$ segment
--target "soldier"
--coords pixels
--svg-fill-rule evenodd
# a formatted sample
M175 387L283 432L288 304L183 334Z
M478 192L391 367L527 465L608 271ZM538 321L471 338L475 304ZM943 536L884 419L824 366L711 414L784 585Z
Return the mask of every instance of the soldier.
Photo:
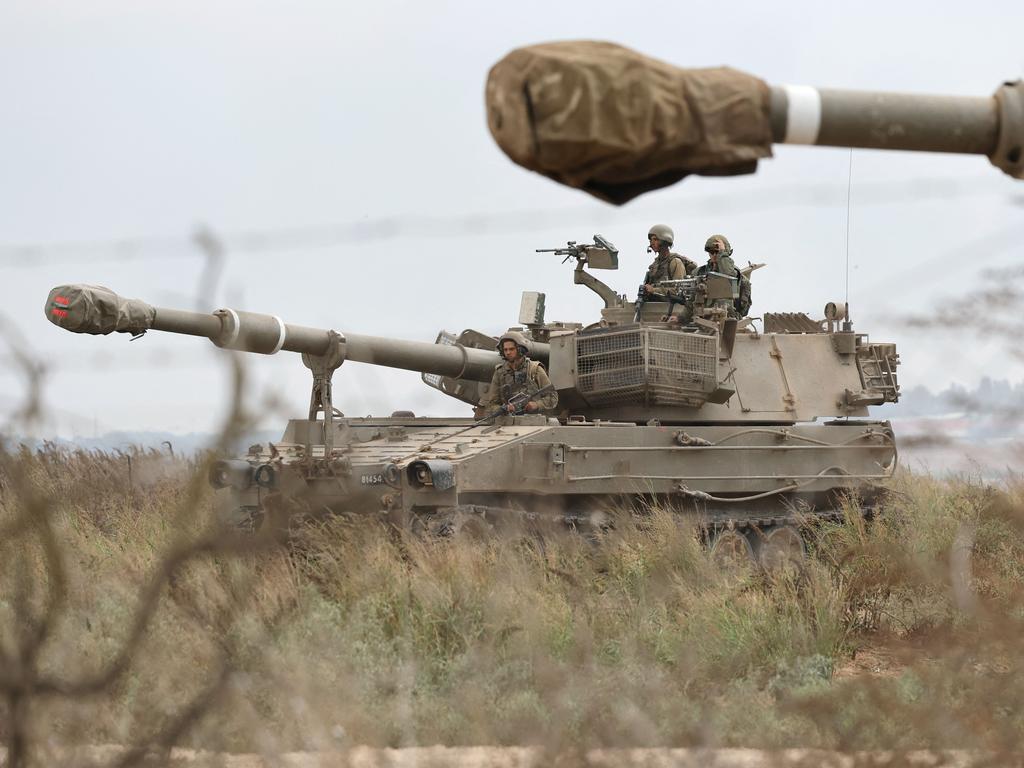
M661 281L682 279L696 270L697 266L694 262L685 257L671 251L671 247L674 242L674 234L672 229L666 225L658 224L650 228L648 238L649 250L656 253L656 259L649 267L644 279L644 288L649 298L656 299L665 296L666 291L656 285Z
M735 265L732 256L733 251L728 239L724 235L716 234L708 238L705 244L705 250L708 254L708 262L700 267L695 272L695 276L701 276L711 273L716 273L732 278L736 283L738 297L731 300L715 300L714 305L726 308L730 317L743 317L750 306L750 299L749 280L745 280Z
M708 263L696 269L695 275L703 275L713 271L735 279L739 277L739 272L734 263L732 256L733 251L727 238L723 235L713 235L705 242L705 249L709 257Z
M550 379L540 362L530 360L526 355L528 350L526 340L519 332L510 332L500 337L497 348L505 361L496 365L490 385L485 396L480 404L482 410L490 413L505 406L511 414L515 408L507 403L512 397L523 392L532 394L550 385ZM556 408L558 401L557 392L552 391L526 403L524 409L528 414Z

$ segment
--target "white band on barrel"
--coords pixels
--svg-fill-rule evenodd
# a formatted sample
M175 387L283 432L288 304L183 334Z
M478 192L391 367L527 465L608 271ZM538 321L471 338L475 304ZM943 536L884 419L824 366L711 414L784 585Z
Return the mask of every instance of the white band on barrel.
M224 310L226 312L230 315L232 322L232 328L229 337L223 341L222 346L226 348L231 348L237 340L240 332L240 319L237 313L233 310L229 308Z
M794 85L782 85L787 97L787 114L786 131L784 143L812 145L816 143L821 123L821 97L816 88L810 86Z
M281 350L286 338L286 326L282 319L278 316L272 315L273 319L277 322L279 330L279 335L278 340L275 346L268 354L275 354Z

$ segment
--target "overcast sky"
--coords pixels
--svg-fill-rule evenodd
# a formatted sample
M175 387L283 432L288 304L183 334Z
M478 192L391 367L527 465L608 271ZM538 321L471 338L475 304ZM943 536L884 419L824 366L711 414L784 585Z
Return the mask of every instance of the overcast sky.
M666 3L530 2L502 3L176 2L5 0L0 6L0 319L46 366L47 430L69 435L116 429L212 430L225 407L227 367L207 341L153 333L142 339L73 336L47 323L41 310L50 286L68 282L98 283L157 305L210 309L225 305L281 315L287 322L431 341L439 329L499 332L516 323L521 290L546 291L549 319L594 321L598 297L572 284L571 266L532 251L603 233L620 247L620 272L602 274L617 291L633 294L647 264L646 231L656 222L675 228L678 250L697 259L706 236L720 231L731 237L738 262L767 261L754 278L753 311L805 311L814 316L846 290L848 150L781 146L753 177L693 178L617 209L525 171L506 160L487 132L482 92L488 68L515 46L543 41L586 38L616 41L681 66L731 65L776 83L985 96L1024 71L1024 3ZM948 333L912 331L899 318L974 289L977 267L1020 264L1024 255L1024 188L979 158L859 150L853 153L848 287L856 329L899 344L904 384L972 384L983 375L1024 378L997 345ZM335 402L350 416L411 408L419 414L468 415L465 406L427 389L415 374L346 363L335 376ZM275 393L281 405L263 423L271 428L306 412L310 376L296 355L251 359L254 394ZM190 236L205 224L227 244L227 261L211 295L200 294L206 261ZM0 349L0 422L22 402L24 385L5 344Z

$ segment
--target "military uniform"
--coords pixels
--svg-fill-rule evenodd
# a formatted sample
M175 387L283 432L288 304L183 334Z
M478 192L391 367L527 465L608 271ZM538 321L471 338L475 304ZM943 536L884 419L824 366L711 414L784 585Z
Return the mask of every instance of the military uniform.
M731 256L732 252L728 239L721 235L712 235L705 244L706 251L719 239L724 247L724 250L718 252L713 259L709 254L709 261L695 271L694 276L699 277L711 273L715 273L732 278L735 283L734 290L742 289L742 280L740 272L737 268ZM736 305L738 300L717 299L711 305L727 309L729 317L737 317L741 315Z
M516 360L515 364L505 361L496 365L487 393L479 405L488 411L494 411L504 406L514 396L524 391L528 394L532 394L550 385L550 379L540 363L522 355ZM558 392L551 391L534 400L542 411L556 408L558 401Z
M656 287L649 293L659 296L664 296L667 291L657 288L658 283L667 280L673 280L682 279L694 272L697 268L696 264L688 258L675 253L669 253L666 257L659 254L649 267L643 283L652 285Z
M717 266L712 266L712 261L709 259L708 263L697 268L694 273L694 276L700 276L712 272L716 272L734 278L739 278L739 272L731 256L721 253L717 257Z

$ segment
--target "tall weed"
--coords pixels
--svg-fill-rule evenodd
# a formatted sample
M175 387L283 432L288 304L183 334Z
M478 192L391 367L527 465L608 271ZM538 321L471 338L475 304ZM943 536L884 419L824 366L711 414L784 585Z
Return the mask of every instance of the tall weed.
M31 709L38 739L121 743L170 721L231 660L230 686L181 735L182 742L211 749L278 750L369 744L685 745L1008 748L1024 730L1021 638L1024 573L1022 490L903 474L882 511L867 522L851 500L847 522L808 529L810 555L801 568L775 575L719 567L701 545L693 523L656 508L638 518L620 515L613 530L599 536L509 534L490 539L421 540L370 521L335 519L303 525L285 549L232 557L216 555L187 563L170 578L128 673L93 697L37 699ZM201 535L212 518L212 495L187 489L202 464L138 451L129 483L126 457L50 449L5 456L0 481L0 528L20 519L31 495L46 499L67 568L66 607L41 653L41 666L53 673L101 669L125 641L141 586L175 542ZM45 551L24 536L0 542L0 643L13 654L21 599L42 607L51 575Z

